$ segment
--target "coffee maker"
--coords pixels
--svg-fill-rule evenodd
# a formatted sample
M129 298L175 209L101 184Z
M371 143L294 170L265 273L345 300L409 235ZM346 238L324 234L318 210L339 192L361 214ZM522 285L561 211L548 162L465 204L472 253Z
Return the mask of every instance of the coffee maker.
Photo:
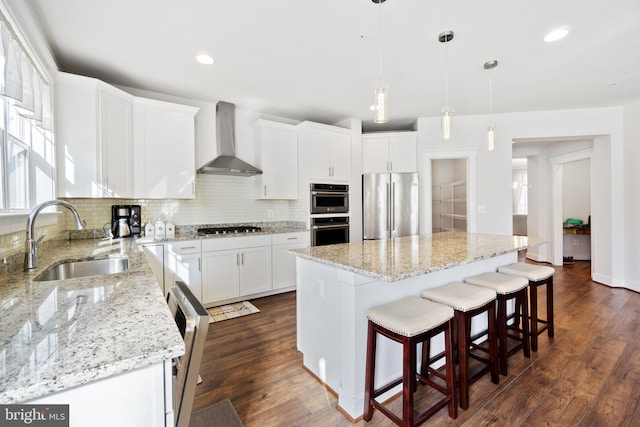
M140 237L142 229L141 209L141 205L112 205L112 214L111 229L114 238L129 237Z

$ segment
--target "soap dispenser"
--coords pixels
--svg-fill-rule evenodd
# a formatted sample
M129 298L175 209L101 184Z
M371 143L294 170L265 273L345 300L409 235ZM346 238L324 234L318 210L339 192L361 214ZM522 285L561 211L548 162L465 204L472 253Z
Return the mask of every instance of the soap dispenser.
M150 222L152 221L148 221L146 225L144 230L145 236L154 236L155 234L155 227L153 223Z
M175 225L172 221L172 216L171 214L167 214L167 221L165 224L165 236L168 238L173 238L175 235Z

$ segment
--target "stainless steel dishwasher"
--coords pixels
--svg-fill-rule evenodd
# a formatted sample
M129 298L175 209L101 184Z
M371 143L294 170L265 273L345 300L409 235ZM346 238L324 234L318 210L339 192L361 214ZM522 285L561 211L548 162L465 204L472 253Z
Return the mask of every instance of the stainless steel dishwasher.
M167 296L167 302L185 342L185 354L174 359L173 378L173 403L175 423L175 427L188 427L190 419L204 346L209 324L209 315L207 311L183 282L177 281L174 287L169 290Z

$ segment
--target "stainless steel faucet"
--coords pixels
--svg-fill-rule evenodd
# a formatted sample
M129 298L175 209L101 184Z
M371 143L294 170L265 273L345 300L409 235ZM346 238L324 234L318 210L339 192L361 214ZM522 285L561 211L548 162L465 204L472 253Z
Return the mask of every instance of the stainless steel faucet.
M36 241L34 238L34 225L36 217L44 208L55 205L68 208L74 214L77 229L81 230L85 228L86 222L80 218L79 214L75 207L69 203L61 200L51 200L39 204L32 209L27 219L26 230L25 252L24 271L29 271L37 268L37 249L38 245L46 235L42 234Z

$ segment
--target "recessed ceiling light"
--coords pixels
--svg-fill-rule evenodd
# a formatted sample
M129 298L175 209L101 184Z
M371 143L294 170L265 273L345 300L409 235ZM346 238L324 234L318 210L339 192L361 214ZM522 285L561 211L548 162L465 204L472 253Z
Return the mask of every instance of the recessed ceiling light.
M195 58L197 62L198 62L205 65L209 65L214 63L214 59L209 55L205 53L198 53Z
M552 42L557 41L567 36L569 32L569 30L565 27L550 31L544 38L545 43L546 42Z

